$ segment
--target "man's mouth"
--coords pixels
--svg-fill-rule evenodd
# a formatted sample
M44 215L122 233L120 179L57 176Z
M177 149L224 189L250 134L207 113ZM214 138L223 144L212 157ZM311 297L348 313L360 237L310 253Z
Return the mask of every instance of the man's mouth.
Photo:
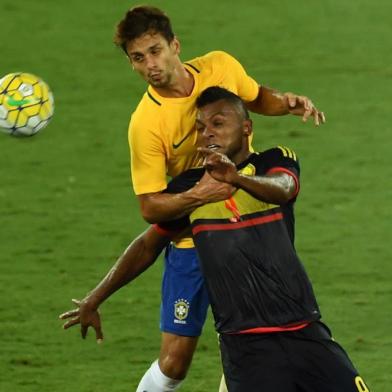
M149 74L149 78L154 79L159 79L161 75L161 72L157 72L155 73L151 73Z
M207 148L211 150L216 150L220 148L222 146L220 146L216 144L210 144L206 146L208 147Z

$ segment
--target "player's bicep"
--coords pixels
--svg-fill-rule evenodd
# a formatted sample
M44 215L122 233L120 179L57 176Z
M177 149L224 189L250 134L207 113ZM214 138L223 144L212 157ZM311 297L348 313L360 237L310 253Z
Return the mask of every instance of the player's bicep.
M289 170L284 170L279 169L275 170L271 170L265 175L268 177L285 193L287 199L290 200L296 197L299 189L298 182L297 178L293 172Z
M131 159L131 165L132 181L134 190L137 195L141 194L159 192L166 188L166 161L164 148L161 140L151 132L138 132L135 130L131 130L129 136Z
M267 166L262 168L266 175L271 176L281 176L281 179L292 193L292 198L296 197L300 189L300 168L297 155L293 150L287 147L280 146L266 151L260 155L260 162L267 162Z

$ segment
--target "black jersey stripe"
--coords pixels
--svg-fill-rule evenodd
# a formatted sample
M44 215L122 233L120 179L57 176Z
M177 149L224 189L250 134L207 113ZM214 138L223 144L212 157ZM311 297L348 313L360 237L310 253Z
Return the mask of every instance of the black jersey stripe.
M232 223L203 224L196 224L192 229L193 236L197 234L204 231L213 231L232 230L241 229L247 227L256 226L284 219L283 218L283 214L280 212L272 214L249 219L245 221L241 221Z
M189 63L183 63L185 64L192 68L194 70L198 73L200 73L200 69L199 71L196 67Z
M160 106L162 105L159 101L152 96L148 90L147 93L147 94L150 99L155 103Z

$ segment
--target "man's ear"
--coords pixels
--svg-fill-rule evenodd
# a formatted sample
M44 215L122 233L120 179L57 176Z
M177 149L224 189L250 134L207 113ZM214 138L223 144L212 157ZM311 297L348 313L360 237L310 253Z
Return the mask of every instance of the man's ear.
M244 121L244 135L249 136L253 133L253 124L251 119L247 119L245 120Z
M175 54L179 55L181 50L181 45L177 37L175 36L171 42L170 44L174 50L175 52Z

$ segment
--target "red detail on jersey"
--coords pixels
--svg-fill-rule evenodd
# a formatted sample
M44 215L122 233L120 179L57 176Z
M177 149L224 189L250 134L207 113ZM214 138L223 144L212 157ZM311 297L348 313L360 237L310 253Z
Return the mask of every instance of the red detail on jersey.
M153 224L152 226L158 234L165 237L172 238L181 231L179 230L169 230L162 227L158 224Z
M309 325L310 323L306 322L308 323L304 323L292 326L284 326L278 327L280 326L272 327L260 327L244 330L237 332L231 334L255 334L270 333L277 332L294 331L302 329Z
M299 182L298 178L293 172L286 168L282 167L273 167L275 168L271 168L266 174L268 174L266 175L279 172L283 172L289 175L294 179L296 187L295 189L295 193L293 197L297 196L297 195L299 191Z
M233 214L233 217L229 219L232 223L240 221L240 214L236 203L234 198L231 196L229 199L225 200L225 207L230 210Z
M267 223L275 221L282 220L284 215L280 212L269 215L250 219L243 221L235 222L231 224L202 224L195 226L192 230L193 236L203 231L229 230L233 230L240 229L245 227L249 227Z

